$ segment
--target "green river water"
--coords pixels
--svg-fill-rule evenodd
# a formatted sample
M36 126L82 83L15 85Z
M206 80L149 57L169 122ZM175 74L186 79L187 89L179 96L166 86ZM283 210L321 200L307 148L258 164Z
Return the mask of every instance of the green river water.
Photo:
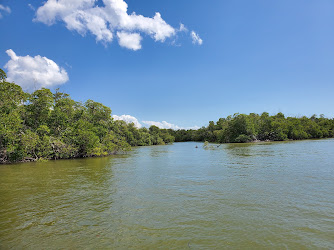
M28 163L0 166L0 249L334 249L334 139L275 143L235 144L213 145L205 150L202 143L188 142L164 146L138 147L126 155L97 158L53 161L36 163Z

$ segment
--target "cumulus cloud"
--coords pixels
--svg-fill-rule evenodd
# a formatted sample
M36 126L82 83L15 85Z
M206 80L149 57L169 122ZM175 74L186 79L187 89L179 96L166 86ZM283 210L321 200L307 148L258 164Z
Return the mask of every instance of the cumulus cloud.
M192 127L186 127L188 128L183 127L180 127L174 124L169 123L165 121L160 122L152 121L143 121L141 122L149 126L153 126L153 125L158 127L162 129L171 129L175 130L188 129L192 129L196 130L200 128L196 126Z
M102 42L106 44L111 42L116 34L120 45L128 49L137 50L141 48L141 42L142 38L139 32L149 35L156 41L164 42L168 38L175 36L177 32L183 32L188 31L182 23L179 29L174 28L163 20L159 11L152 17L146 17L134 13L128 14L128 4L123 0L102 0L104 6L97 5L97 0L47 0L42 6L37 9L34 21L42 22L48 25L52 25L59 21L63 21L68 29L77 32L83 36L88 32L95 35L97 41Z
M48 88L63 84L69 80L67 72L62 68L58 66L55 62L45 57L38 55L34 57L28 56L17 56L13 50L9 49L6 52L11 59L9 60L5 66L7 70L7 80L12 81L21 86L25 90L31 90L38 89L44 87Z
M200 37L195 31L191 31L191 35L193 43L194 44L202 45L203 43L203 41Z
M11 9L7 6L6 6L0 4L0 18L2 18L3 17L1 12L5 12L9 14L11 13Z
M141 121L145 124L149 126L156 126L162 129L171 129L178 130L182 128L174 124L169 123L165 121L160 122L152 121Z
M95 0L48 0L43 6L39 7L36 13L36 17L34 20L50 25L54 24L58 20L64 21L68 29L76 31L82 35L84 35L89 32L96 36L96 41L109 42L113 41L113 32L121 31L118 34L120 45L130 49L136 50L142 47L140 45L141 37L137 32L142 32L151 36L154 40L163 42L174 35L176 30L162 19L161 14L157 12L152 18L142 16L135 13L127 14L128 6L124 0L103 0L104 6L97 6Z
M134 123L135 127L139 128L143 127L142 126L137 119L137 118L134 117L130 115L122 115L120 116L114 115L111 117L115 120L120 120L124 121L129 124L130 123Z
M117 31L117 35L119 40L119 45L126 48L131 49L135 51L141 49L141 43L142 37L137 33L118 32Z
M169 123L165 121L160 122L154 121L143 121L140 123L137 118L130 115L125 115L117 116L119 115L114 115L111 117L115 120L120 120L124 121L128 124L130 123L134 123L135 127L139 128L143 127L142 124L144 124L148 127L153 126L153 125L158 127L162 129L168 129L179 130L184 129L188 130L191 129L196 130L200 128L201 127L196 126L190 127L181 127L174 124Z

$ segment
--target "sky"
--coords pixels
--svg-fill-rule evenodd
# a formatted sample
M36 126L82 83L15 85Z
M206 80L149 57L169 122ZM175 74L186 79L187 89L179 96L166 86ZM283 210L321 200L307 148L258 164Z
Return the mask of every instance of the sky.
M95 100L111 108L114 118L134 122L138 127L154 125L164 128L198 128L218 119L236 113L258 113L267 112L274 114L281 112L290 116L322 114L330 118L334 117L334 0L282 0L278 1L258 0L229 0L191 1L170 0L166 1L148 0L30 0L0 0L0 67L7 72L8 80L14 82L30 92L43 87L64 91L77 101Z

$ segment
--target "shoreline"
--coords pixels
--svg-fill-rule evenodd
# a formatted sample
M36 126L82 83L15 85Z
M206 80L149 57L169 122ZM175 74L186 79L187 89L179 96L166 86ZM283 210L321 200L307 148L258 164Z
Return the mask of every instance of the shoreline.
M111 154L105 155L96 156L76 157L69 158L47 159L36 159L28 157L20 161L0 163L0 166L3 165L21 164L26 163L55 161L64 160L72 160L90 158L102 158L111 156L124 155L125 155L132 150L125 152L116 152ZM259 140L248 142L235 143L235 142L231 143L227 143L209 142L209 144L220 145L227 145L231 144L238 145L252 144L269 143L276 143L293 142L312 141L329 140L334 139L333 137L329 138L321 138L309 139L295 140L289 139L291 140L277 141L269 140L261 141ZM160 145L140 146L134 146L131 148L144 147L148 147L163 146L172 145L175 143L200 143L204 144L206 142L200 141L185 141L181 142L175 142L171 144Z

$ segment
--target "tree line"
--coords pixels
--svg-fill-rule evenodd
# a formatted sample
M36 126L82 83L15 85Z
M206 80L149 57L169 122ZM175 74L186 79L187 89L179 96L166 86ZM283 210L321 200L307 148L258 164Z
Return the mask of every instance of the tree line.
M161 129L155 126L148 128L136 128L133 123L128 124L123 121L113 120L111 116L111 109L100 103L90 100L83 103L75 101L67 94L57 90L53 93L50 89L43 88L30 93L24 92L20 86L6 81L6 73L0 68L0 163L8 163L13 162L103 156L130 151L132 146L139 146L162 145L175 142L198 141L204 141L220 143L239 143L257 141L278 141L323 138L334 138L334 119L326 119L323 115L307 117L286 117L281 113L271 116L265 112L260 115L254 113L248 114L237 114L220 119L216 122L210 121L208 126L195 130L183 130Z
M132 124L128 124L123 121L114 121L111 116L111 109L100 103L90 100L83 103L75 101L67 94L56 90L53 94L50 89L43 88L30 94L23 91L20 86L6 81L6 73L0 69L0 163L8 163L13 162L86 157L99 156L104 156L128 151L134 146L161 145L174 142L175 138L166 130L153 126L149 128L137 128Z
M237 113L226 118L221 118L216 122L210 121L208 127L203 127L197 130L184 130L172 131L172 134L175 138L175 142L194 141L204 141L220 143L242 143L256 141L275 141L296 140L309 139L332 138L334 137L334 119L330 119L326 118L322 115L318 116L314 115L309 118L305 116L299 118L295 117L286 117L281 112L271 116L266 111L260 115L259 114L251 113L249 115Z

